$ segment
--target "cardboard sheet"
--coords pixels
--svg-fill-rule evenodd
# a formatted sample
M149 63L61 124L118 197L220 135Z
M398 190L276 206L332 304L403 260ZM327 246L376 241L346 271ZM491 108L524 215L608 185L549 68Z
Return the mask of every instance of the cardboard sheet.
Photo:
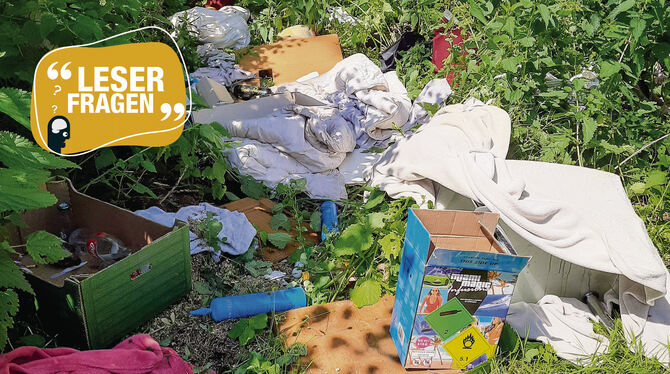
M280 332L284 334L287 346L299 341L307 346L308 356L302 358L303 365L311 362L308 373L337 373L341 374L358 373L406 373L399 360L389 332L389 328L394 300L393 296L385 295L377 304L359 309L349 300L297 309L287 312L285 321L280 327ZM442 370L426 369L420 373L449 373L460 372L460 370Z
M227 210L242 212L252 224L256 226L257 230L269 233L278 232L270 227L270 223L273 215L271 210L275 205L274 201L264 198L259 200L248 198L244 198L221 206ZM261 253L266 261L275 263L284 260L297 249L298 245L297 241L290 241L283 250L269 245L261 249ZM308 225L304 224L308 231L302 234L305 239L314 243L318 242L318 235L311 230ZM297 233L293 229L291 234L294 238ZM278 231L286 232L283 229Z
M333 68L335 64L343 59L338 36L334 34L315 37L285 40L270 44L261 45L252 49L251 52L242 57L239 64L242 69L249 71L258 75L259 70L272 69L274 85L292 82L306 75L315 71L322 74Z

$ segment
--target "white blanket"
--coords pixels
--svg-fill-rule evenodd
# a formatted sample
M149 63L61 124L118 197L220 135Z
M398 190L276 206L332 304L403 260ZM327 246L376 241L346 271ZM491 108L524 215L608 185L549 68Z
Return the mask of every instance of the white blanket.
M505 160L510 134L510 119L506 112L498 108L471 101L465 104L450 105L441 110L412 136L397 143L388 149L373 170L372 185L378 186L394 197L408 196L423 204L435 200L441 186L486 205L491 211L499 213L503 222L520 236L519 240L530 243L527 249L538 248L543 256L532 260L528 271L521 274L518 287L524 288L524 278L529 279L526 290L520 289L524 301L535 302L551 289L559 296L575 296L589 287L602 289L613 285L604 282L617 276L624 327L636 336L650 343L646 348L648 354L659 351L658 337L670 337L670 325L661 323L660 317L648 328L647 312L655 316L655 299L665 305L667 271L642 222L633 209L617 175L596 170L548 163ZM564 329L550 329L556 339L570 338L575 333ZM551 269L551 262L535 268L533 262L543 264L543 257L564 263L559 269ZM586 281L567 287L572 271ZM588 344L583 344L586 355L592 350ZM519 254L526 255L525 248L516 248ZM661 359L667 362L667 352Z

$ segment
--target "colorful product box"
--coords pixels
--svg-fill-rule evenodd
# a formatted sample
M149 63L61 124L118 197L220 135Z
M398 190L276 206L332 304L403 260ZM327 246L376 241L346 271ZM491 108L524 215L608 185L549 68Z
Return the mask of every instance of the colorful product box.
M495 237L498 215L493 213L410 209L390 331L402 364L406 369L451 369L455 371L470 370L494 356L513 293L518 274L526 265L530 258L513 255L496 241Z

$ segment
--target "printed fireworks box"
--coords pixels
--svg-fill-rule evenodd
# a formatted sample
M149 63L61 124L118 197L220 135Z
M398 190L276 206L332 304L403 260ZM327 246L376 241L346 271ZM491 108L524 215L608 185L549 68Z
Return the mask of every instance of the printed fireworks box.
M449 211L410 209L409 214L390 332L403 366L408 369L452 369L456 372L472 369L495 355L499 339L507 313L518 274L531 258L513 255L513 250L505 249L495 238L498 214L481 212Z

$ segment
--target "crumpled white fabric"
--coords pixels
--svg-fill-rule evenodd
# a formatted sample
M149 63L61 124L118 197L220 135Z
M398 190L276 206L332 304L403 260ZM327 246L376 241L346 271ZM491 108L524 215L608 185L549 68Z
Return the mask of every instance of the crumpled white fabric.
M465 104L450 105L442 109L413 135L396 143L387 150L373 170L372 185L378 186L394 197L407 196L426 206L428 201L434 202L442 186L464 197L481 202L494 212L499 213L502 221L518 235L517 241L512 240L519 254L536 256L519 278L515 295L519 294L524 301L535 302L550 290L556 290L558 296L575 296L594 288L600 291L612 287L612 277L618 283L624 328L638 338L650 343L644 350L649 355L662 349L659 344L670 336L670 321L659 317L653 320L648 316L662 314L655 311L667 312L668 273L641 220L635 213L618 176L597 170L566 165L526 161L505 160L511 129L509 116L501 109L471 101ZM535 266L553 258L562 266ZM572 336L573 332L557 330L557 338ZM575 272L583 281L575 283L569 276ZM516 246L524 240L529 246ZM660 359L667 363L667 354Z
M224 6L218 10L196 7L173 14L169 19L175 29L185 23L189 32L196 36L199 42L203 44L208 43L212 43L217 49L240 49L246 47L250 41L250 35L247 23L250 15L249 11L241 7L235 6Z
M338 109L340 115L350 123L356 135L357 143L360 147L368 148L374 145L376 141L384 140L391 136L394 131L392 127L402 128L407 124L411 103L404 87L394 72L383 73L379 67L362 54L355 54L339 62L329 71L315 78L306 81L290 83L279 86L275 89L277 93L288 92L299 92L327 103Z
M164 211L160 208L153 206L147 209L135 211L136 214L155 222L168 227L172 227L177 219L178 220L189 223L189 219L194 220L201 220L207 217L208 212L213 214L213 218L217 219L222 225L222 229L217 236L223 241L225 237L225 242L219 244L219 248L213 248L207 245L206 242L191 231L189 231L191 254L194 254L206 251L212 252L212 258L218 263L222 252L228 253L234 255L239 255L245 253L249 248L256 234L256 230L243 213L238 212L216 207L206 203L201 203L198 205L182 207L175 213L169 213Z
M190 78L209 78L225 86L231 86L235 81L254 78L255 74L245 71L235 64L235 56L225 52L225 49L238 49L246 47L250 40L250 34L246 23L250 16L249 10L236 6L225 6L217 10L195 7L175 14L170 17L170 21L176 29L186 22L188 31L196 36L201 44L196 47L196 51L201 58L202 62L206 63L208 67L198 69L190 74Z
M591 355L595 353L599 354L606 353L609 347L609 339L593 332L593 323L599 320L592 314L587 305L573 298L560 298L554 295L546 295L535 304L525 303L515 303L510 306L506 320L523 338L540 341L546 344L550 344L556 351L558 356L576 363L586 364L590 362Z

